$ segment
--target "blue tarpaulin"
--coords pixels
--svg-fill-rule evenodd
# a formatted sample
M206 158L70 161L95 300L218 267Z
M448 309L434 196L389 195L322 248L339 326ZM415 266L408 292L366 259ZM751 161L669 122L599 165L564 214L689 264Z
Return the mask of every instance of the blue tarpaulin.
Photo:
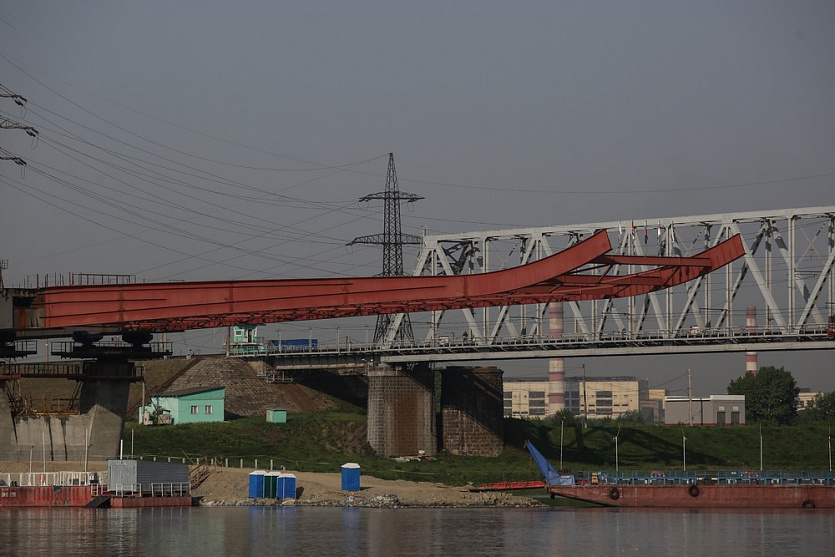
M537 449L527 440L525 446L532 456L543 477L546 484L551 485L574 485L574 480L573 476L561 476Z

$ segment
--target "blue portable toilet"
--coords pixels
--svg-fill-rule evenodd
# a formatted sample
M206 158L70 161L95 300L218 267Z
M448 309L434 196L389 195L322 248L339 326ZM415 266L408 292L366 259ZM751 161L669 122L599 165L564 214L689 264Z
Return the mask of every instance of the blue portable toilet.
M342 473L342 490L347 491L360 491L360 465L356 463L346 463L341 467Z
M281 473L278 478L276 494L276 499L296 499L296 476L293 474L285 473Z
M267 472L263 470L255 470L249 474L249 498L260 498L264 497L264 479Z

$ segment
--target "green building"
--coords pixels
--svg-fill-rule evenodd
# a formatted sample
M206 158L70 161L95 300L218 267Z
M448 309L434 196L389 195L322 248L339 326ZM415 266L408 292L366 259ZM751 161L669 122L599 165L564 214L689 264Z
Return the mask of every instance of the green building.
M229 342L229 353L232 355L237 355L260 354L266 352L266 348L261 337L258 336L258 329L256 325L236 325L231 328Z
M266 421L272 423L287 423L287 413L286 409L278 408L269 408L266 412Z
M151 404L140 407L140 414L143 418L142 423L147 425L156 424L174 424L220 422L224 420L225 387L201 387L177 391L173 391L151 396Z

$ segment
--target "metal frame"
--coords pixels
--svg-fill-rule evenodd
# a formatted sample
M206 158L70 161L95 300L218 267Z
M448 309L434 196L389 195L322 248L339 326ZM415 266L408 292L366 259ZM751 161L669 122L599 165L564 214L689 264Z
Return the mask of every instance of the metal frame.
M755 329L792 336L825 327L835 299L835 206L664 218L653 218L545 227L496 230L465 234L427 235L417 259L414 275L472 275L530 263L574 244L601 228L619 231L616 253L641 256L648 252L667 257L686 257L739 233L746 249L742 261L726 266L724 271L698 277L686 285L619 300L568 301L564 330L586 342L605 341L615 332L627 340L637 340L650 334L665 339L676 339L692 331L731 338L745 324L737 308L755 307L765 310L764 320ZM548 337L547 304L463 310L453 317L449 312L433 312L426 321L425 342L456 334L449 327L464 327L469 338L479 338L479 343L490 347L508 338ZM380 348L392 348L399 320L395 318ZM614 271L632 273L636 269L621 266Z

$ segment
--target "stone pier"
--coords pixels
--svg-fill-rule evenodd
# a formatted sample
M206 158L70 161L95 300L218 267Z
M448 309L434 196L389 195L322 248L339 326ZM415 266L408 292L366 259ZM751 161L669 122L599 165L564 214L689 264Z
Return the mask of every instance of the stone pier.
M441 414L442 448L452 454L489 457L498 456L503 451L503 395L502 370L495 367L469 368L461 367L449 367L442 372L441 389Z
M386 367L381 367L368 372L368 442L379 456L408 456L415 455L424 450L427 456L437 453L437 443L434 407L434 372L430 370L396 370Z

